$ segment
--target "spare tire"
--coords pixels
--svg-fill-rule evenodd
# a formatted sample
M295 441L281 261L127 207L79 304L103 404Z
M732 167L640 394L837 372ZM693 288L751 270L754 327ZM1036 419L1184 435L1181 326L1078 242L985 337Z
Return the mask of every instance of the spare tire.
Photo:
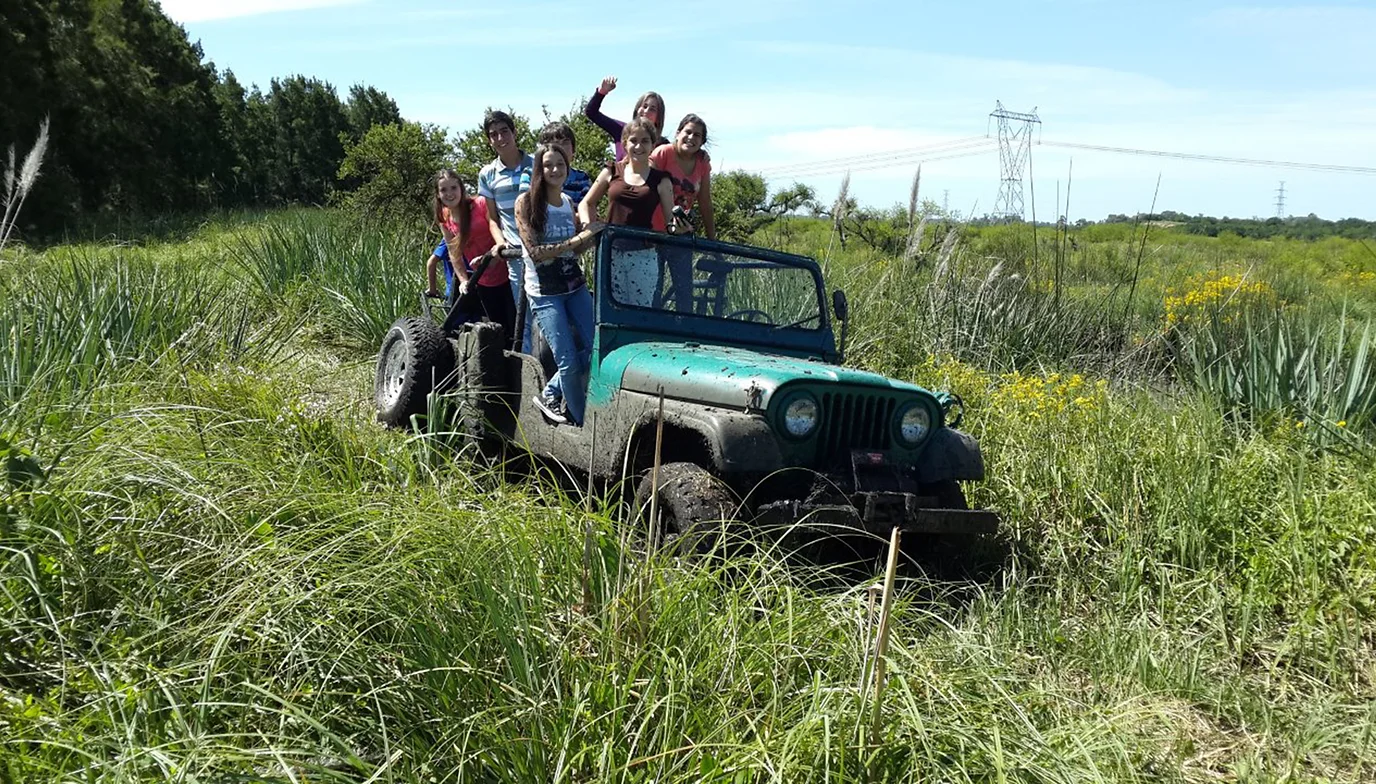
M398 428L409 427L414 416L424 417L427 413L429 393L443 390L454 369L453 349L440 327L428 318L409 316L395 322L385 336L377 360L374 394L378 420L388 426Z

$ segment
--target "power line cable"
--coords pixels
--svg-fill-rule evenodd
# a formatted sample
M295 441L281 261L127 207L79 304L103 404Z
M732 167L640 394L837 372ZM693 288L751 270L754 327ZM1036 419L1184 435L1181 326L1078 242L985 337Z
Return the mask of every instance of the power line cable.
M861 155L775 165L757 169L761 173L775 173L798 169L806 170L817 167L845 164L858 164L880 159L889 159L897 155L909 155L941 151L947 148L962 147L974 144L987 144L994 143L986 136L974 136L931 145L908 148L899 148Z
M1336 173L1376 174L1376 167L1243 158L1215 155L1105 146L1071 142L1062 142L1041 140L1038 144L1046 146L1145 156L1173 158L1177 159L1275 168L1283 168Z
M861 166L842 165L805 171L791 176L822 176L841 173L874 170L904 165L921 164L996 152L997 146L992 144L973 149L953 152L940 155L897 160L893 159L870 162Z

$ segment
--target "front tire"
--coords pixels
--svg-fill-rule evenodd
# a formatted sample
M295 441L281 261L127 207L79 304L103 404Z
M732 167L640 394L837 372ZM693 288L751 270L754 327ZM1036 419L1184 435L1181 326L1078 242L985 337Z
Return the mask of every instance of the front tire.
M666 549L675 554L708 553L726 546L739 547L743 542L738 518L740 507L738 499L726 484L703 468L693 463L680 462L663 464L659 469L657 493L652 481L652 472L647 471L638 484L633 507L641 531L647 533L655 525ZM658 520L650 520L650 500L655 494Z
M384 338L377 362L374 394L378 420L389 427L400 428L409 427L413 417L423 417L427 414L429 394L442 390L454 370L453 348L439 327L429 319L411 316L402 318L393 324Z

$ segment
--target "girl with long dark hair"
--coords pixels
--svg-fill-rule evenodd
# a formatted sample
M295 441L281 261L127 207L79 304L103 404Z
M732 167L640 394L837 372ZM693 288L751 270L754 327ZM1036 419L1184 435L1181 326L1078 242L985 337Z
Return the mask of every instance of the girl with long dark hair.
M535 319L550 346L558 371L533 402L553 421L581 425L585 414L587 373L593 338L593 303L576 254L590 246L602 223L583 224L563 190L570 163L560 146L540 146L535 154L530 189L516 201L516 220L524 252L524 288Z

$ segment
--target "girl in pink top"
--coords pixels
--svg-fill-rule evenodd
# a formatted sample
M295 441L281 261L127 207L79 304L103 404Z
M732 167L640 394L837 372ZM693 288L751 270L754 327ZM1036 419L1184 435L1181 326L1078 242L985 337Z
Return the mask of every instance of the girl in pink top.
M511 296L506 262L499 257L491 258L477 280L473 280L474 265L494 247L484 200L469 197L457 173L448 168L436 174L435 219L443 234L449 264L457 281L455 298L467 292L476 281L479 299L488 318L503 325L509 335L515 323L515 307ZM429 272L433 289L433 268Z
M707 142L707 126L699 116L690 113L680 121L673 143L662 144L654 150L650 159L653 166L668 173L673 183L675 205L690 213L696 206L699 211L701 224L707 239L716 240L713 208L711 196L711 168L710 157L704 148Z
M716 235L711 190L711 165L709 156L704 148L707 141L707 126L699 116L690 113L681 120L673 142L658 146L650 156L652 166L664 171L672 181L675 206L690 213L697 207L702 229L709 240L716 240ZM695 312L697 304L693 298L693 261L691 249L666 245L660 248L660 254L669 274L670 284L668 296L658 296L654 307L670 305L679 312Z

